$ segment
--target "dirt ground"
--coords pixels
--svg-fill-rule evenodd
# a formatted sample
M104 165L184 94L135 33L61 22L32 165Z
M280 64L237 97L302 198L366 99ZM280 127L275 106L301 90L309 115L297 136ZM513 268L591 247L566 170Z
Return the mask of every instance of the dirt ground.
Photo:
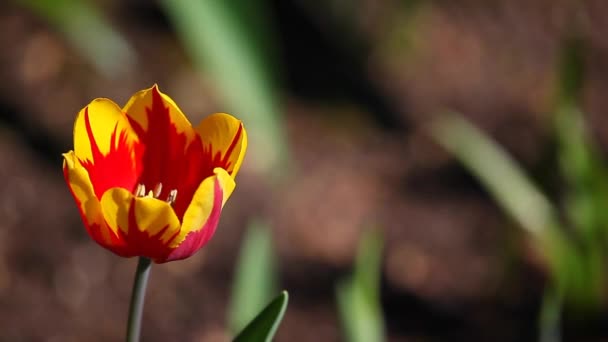
M343 341L334 295L336 282L350 271L360 233L371 225L382 230L386 242L382 270L382 301L389 341L535 341L539 308L547 271L521 230L500 211L482 187L450 156L428 137L427 122L443 109L458 110L500 142L514 157L530 170L542 170L550 142L550 114L558 52L574 8L586 17L580 31L587 45L583 106L601 150L608 146L607 106L608 58L608 6L599 0L581 4L571 1L419 1L413 10L404 10L401 1L361 1L348 25L341 27L357 38L347 42L336 40L336 12L314 11L299 1L271 1L284 71L281 76L284 126L297 170L276 188L247 164L255 155L247 156L235 193L223 212L221 224L211 243L190 259L153 268L144 319L143 341L226 341L225 322L233 270L241 237L249 219L266 214L272 224L282 287L290 291L291 302L276 341ZM0 242L0 341L116 341L123 336L135 260L119 258L97 246L87 235L61 174L61 153L70 150L75 113L95 97L107 97L123 104L133 92L156 83L175 100L193 122L222 108L212 83L198 77L162 13L152 1L101 1L111 20L144 58L120 79L103 78L65 42L61 34L30 12L9 2L0 4ZM608 339L602 315L590 320L565 319L564 340L599 341Z

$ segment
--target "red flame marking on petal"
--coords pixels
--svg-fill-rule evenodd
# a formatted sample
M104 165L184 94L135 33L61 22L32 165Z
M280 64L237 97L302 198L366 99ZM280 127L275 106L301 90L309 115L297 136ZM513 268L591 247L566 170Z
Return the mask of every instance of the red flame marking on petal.
M222 161L221 162L221 167L225 169L231 176L234 169L230 170L228 169L232 166L229 160L242 134L242 131L243 127L241 123L231 143L226 151L226 153Z
M133 197L128 214L128 232L125 234L123 230L119 229L119 234L126 242L129 254L133 256L143 256L154 259L164 258L170 251L168 244L162 241L162 236L170 226L168 224L157 233L152 235L145 231L140 231L135 212L136 199Z
M100 200L105 191L113 187L121 187L133 192L138 177L141 172L141 165L138 161L142 148L140 144L135 142L130 144L127 138L127 132L118 132L118 122L115 126L110 138L110 150L105 156L100 150L92 130L87 106L84 113L85 125L91 148L92 160L80 160L82 166L86 168L96 196Z
M199 138L189 142L185 133L180 133L172 121L170 108L166 107L161 94L157 88L152 88L152 102L150 107L146 107L148 126L146 130L134 120L130 118L130 122L145 147L145 151L143 155L143 171L138 182L143 184L148 188L152 188L159 183L163 183L163 190L159 197L166 198L170 190L177 189L178 195L173 207L177 217L181 219L191 200L194 193L202 180L211 175L212 171L205 175L201 172L206 166L201 166L203 151Z

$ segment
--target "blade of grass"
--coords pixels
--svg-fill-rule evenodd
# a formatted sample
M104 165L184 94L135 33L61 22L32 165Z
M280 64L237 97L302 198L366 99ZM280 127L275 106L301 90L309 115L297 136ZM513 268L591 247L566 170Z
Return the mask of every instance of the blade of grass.
M561 342L561 334L560 330L561 324L561 298L559 292L548 287L544 292L541 306L539 322L539 342Z
M362 237L353 275L339 282L336 288L337 303L346 339L351 342L384 341L384 323L381 308L379 287L382 245L382 240L378 232L370 231Z
M271 231L267 225L259 221L254 221L249 226L243 240L234 277L232 293L228 319L230 330L235 333L240 330L256 315L275 292L276 286L276 274L272 244Z
M536 187L529 179L518 165L502 148L483 133L457 114L449 114L438 119L431 128L431 134L444 148L456 156L480 181L493 196L500 206L528 232L537 237L544 237L547 230L557 226L558 222L555 209L545 196Z
M569 186L566 196L566 209L572 222L579 232L591 243L596 240L606 241L608 237L605 226L608 221L608 214L605 209L605 204L608 200L608 172L596 148L593 144L585 120L584 115L579 108L580 96L584 82L584 55L585 51L584 40L574 35L566 39L563 45L559 67L558 90L555 102L554 128L558 143L558 154L561 170Z
M558 72L557 96L555 102L554 129L558 144L558 155L559 165L568 187L564 197L565 208L576 240L578 253L570 255L571 269L563 271L570 275L568 299L575 298L577 306L588 308L597 307L597 303L601 301L606 276L605 265L608 234L606 227L608 216L605 206L608 201L608 171L596 147L593 143L584 115L580 109L579 103L584 81L584 66L585 43L574 29L564 41Z
M77 49L81 55L87 59L101 74L107 77L119 77L136 63L136 53L124 37L107 22L103 15L90 1L82 0L12 0L31 10L46 20L65 36L69 43Z
M546 258L555 281L556 290L574 301L587 302L596 285L587 282L597 278L595 265L578 243L572 241L571 237L566 235L557 217L556 210L549 201L533 184L513 159L499 146L483 133L458 115L452 114L438 119L432 127L432 136L445 148L456 156L480 181L501 207L529 233L536 239L538 249Z

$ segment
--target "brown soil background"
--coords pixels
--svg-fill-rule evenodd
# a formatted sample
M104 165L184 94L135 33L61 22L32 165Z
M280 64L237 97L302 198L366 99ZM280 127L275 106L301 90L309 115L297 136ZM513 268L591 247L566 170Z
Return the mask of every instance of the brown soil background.
M546 278L545 269L519 228L509 221L475 180L427 136L427 122L441 109L458 110L490 134L531 171L543 169L550 140L550 110L559 48L574 10L586 16L580 31L587 45L583 106L595 139L604 151L608 143L608 124L606 120L608 69L608 6L602 1L497 0L429 1L413 14L405 16L401 1L361 1L345 29L332 11L313 10L297 1L271 1L279 43L278 49L284 69L281 88L285 128L297 170L277 189L248 165L256 156L249 155L213 241L189 260L154 267L144 315L143 341L226 341L225 320L234 265L247 220L265 214L273 224L274 242L280 264L281 287L290 291L291 302L276 341L343 341L334 295L335 282L349 272L360 232L371 224L383 230L386 242L382 271L383 308L389 341L535 341L539 304ZM61 153L70 149L74 115L94 97L109 97L122 105L133 92L156 83L180 105L192 122L221 109L210 81L198 77L162 13L153 1L100 1L100 6L143 58L123 78L110 80L100 76L46 22L11 2L0 4L0 228L0 341L114 341L122 339L135 260L119 258L97 246L86 234L61 174ZM565 341L608 341L608 331L601 316L589 321L565 320ZM338 27L351 33L353 47L339 39ZM554 179L554 174L534 173L538 180Z

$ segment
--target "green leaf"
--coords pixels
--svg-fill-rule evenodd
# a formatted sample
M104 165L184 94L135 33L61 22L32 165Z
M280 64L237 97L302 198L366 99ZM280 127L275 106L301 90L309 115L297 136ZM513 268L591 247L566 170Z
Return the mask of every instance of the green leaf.
M243 239L235 273L228 319L230 330L234 332L240 331L265 305L276 291L276 271L274 260L271 231L267 224L260 221L253 221L248 228Z
M562 300L558 291L552 288L546 288L543 294L543 298L539 315L539 342L561 342L561 335L560 330L561 320Z
M379 302L380 292L379 288L381 272L380 274L383 241L380 232L373 230L369 230L363 235L361 240L356 260L354 274L354 282L360 286L366 295L375 302Z
M594 144L584 114L580 109L579 101L581 90L584 84L584 57L585 49L583 39L574 35L564 41L559 66L557 87L558 91L555 101L554 127L558 145L558 157L562 173L568 185L564 200L569 219L590 246L595 244L598 240L608 242L608 233L605 227L608 220L608 213L605 209L605 204L608 200L608 171L597 148Z
M282 291L282 293L278 296L261 312L235 337L234 342L262 342L271 341L274 336L283 317L288 303L288 295L287 291Z
M594 144L584 113L580 109L580 101L581 91L584 85L584 63L585 45L583 40L574 30L564 42L561 55L556 87L558 91L555 101L554 129L558 144L558 159L562 177L568 186L562 195L572 239L576 242L568 249L564 249L562 261L562 284L568 284L565 288L568 292L565 300L569 303L574 302L579 307L594 308L600 303L604 292L606 277L605 267L606 253L608 212L605 208L608 198L608 171L600 152Z
M583 114L576 106L564 104L557 109L555 117L555 124L559 145L558 155L561 169L568 186L565 196L565 203L570 220L581 234L591 243L597 240L604 240L608 238L604 223L608 221L608 213L605 209L605 204L608 200L608 173L597 149L591 142Z
M380 292L379 288L382 245L382 239L378 232L370 231L362 236L353 275L339 282L336 289L336 293L339 312L345 332L346 340L351 342L384 341L384 326L380 300Z

